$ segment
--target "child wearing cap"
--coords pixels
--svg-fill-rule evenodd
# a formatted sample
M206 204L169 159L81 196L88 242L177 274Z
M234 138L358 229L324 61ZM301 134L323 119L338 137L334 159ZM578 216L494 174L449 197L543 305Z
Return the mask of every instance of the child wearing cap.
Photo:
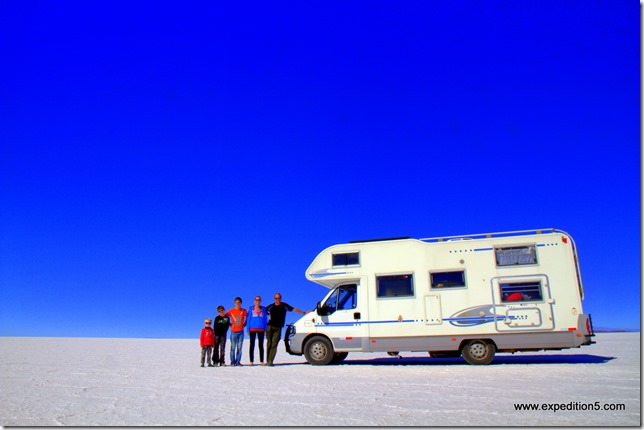
M213 367L211 360L212 351L215 344L214 330L211 327L211 318L206 318L204 322L205 326L202 330L200 335L201 357L201 367L204 367L204 359L209 367Z
M225 352L227 331L231 323L231 321L229 317L225 315L225 309L223 305L219 305L217 308L218 314L214 321L214 325L215 345L213 357L213 362L215 366L225 366Z

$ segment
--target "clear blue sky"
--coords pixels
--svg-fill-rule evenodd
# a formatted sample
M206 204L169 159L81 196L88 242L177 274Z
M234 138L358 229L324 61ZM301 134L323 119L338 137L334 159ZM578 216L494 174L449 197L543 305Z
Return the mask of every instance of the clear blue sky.
M355 239L398 236L425 237L552 227L569 231L577 242L587 297L584 306L599 327L640 328L640 4L635 1L400 1L166 3L162 2L2 2L0 18L0 336L194 337L219 303L231 308L238 294L247 306L257 293L268 303L277 290L287 303L302 309L312 308L327 289L307 281L303 273L321 249Z

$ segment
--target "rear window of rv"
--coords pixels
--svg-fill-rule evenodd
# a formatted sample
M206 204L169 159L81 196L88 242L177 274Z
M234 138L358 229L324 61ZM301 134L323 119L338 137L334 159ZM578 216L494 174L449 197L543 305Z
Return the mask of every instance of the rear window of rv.
M413 276L410 274L406 275L397 275L377 276L377 298L394 297L408 297L414 295L413 286Z
M532 244L527 246L509 247L495 248L497 266L505 266L528 265L537 264L536 247Z
M508 283L501 283L500 285L502 302L538 301L541 301L543 298L541 290L541 282L536 281L532 282Z
M359 252L355 252L351 253L347 253L333 254L332 259L333 259L332 266L343 266L358 265L360 264L359 257Z
M430 275L432 288L452 288L465 287L465 276L464 271L452 271L448 272L432 273Z

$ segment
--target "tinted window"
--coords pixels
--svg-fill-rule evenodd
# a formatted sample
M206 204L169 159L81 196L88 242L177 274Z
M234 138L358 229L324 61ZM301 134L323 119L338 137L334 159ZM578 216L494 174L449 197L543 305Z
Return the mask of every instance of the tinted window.
M542 301L541 283L537 281L533 282L507 283L500 284L502 302Z
M414 295L413 286L413 276L411 274L407 275L377 276L377 297L406 297Z
M338 266L359 265L359 252L354 252L356 253L351 253L333 254L333 259L332 266Z
M452 271L452 272L430 273L431 281L431 288L448 288L465 287L465 280L464 271Z

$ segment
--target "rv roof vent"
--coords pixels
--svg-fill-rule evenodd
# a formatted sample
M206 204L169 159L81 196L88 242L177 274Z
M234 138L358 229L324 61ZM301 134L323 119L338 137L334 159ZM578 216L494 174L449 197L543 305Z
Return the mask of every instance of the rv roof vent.
M382 238L377 239L357 240L349 241L349 243L364 243L369 242L388 241L410 239L410 237L409 236L406 236L402 237Z

